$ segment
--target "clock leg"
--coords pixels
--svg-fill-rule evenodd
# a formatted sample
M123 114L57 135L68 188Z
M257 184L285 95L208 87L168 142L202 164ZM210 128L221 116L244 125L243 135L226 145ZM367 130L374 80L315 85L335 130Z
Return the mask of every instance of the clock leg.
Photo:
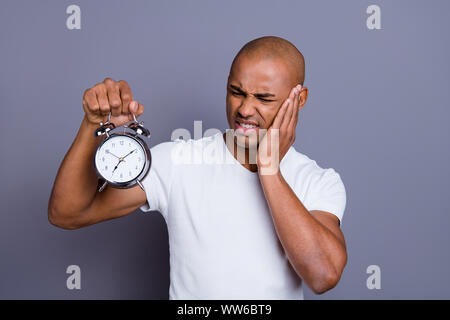
M98 192L99 192L103 191L107 184L106 180L100 188L99 188Z
M138 179L137 182L141 189L145 192L145 188L144 187Z

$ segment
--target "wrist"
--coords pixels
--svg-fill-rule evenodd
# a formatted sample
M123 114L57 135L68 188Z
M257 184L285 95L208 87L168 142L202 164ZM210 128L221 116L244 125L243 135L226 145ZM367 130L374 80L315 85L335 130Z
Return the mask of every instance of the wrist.
M268 169L265 172L264 168L259 167L258 169L258 173L259 177L262 182L268 182L268 183L276 181L280 181L284 178L283 177L278 167L276 170L277 171Z
M99 127L99 124L93 123L89 121L85 115L82 121L79 131L79 136L84 140L88 140L92 142L95 146L98 146L103 139L105 137L96 137L95 134L96 129Z
M84 115L83 120L82 118L82 122L81 126L85 129L92 130L96 131L94 130L99 127L99 125L98 123L94 123L90 121L89 120L87 116L88 115Z

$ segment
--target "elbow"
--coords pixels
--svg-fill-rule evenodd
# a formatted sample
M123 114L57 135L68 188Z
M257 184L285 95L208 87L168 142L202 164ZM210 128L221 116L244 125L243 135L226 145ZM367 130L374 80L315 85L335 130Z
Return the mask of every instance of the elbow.
M324 273L325 274L319 277L318 277L311 282L310 288L315 294L320 295L321 295L330 290L334 288L338 283L340 279L340 276L336 273L338 272L330 272L332 271Z
M339 282L342 275L344 269L347 263L347 254L345 251L344 254L340 256L336 263L325 268L318 274L314 278L311 284L310 288L315 294L320 295L334 288Z
M83 226L73 218L71 218L52 207L50 206L49 205L48 212L48 219L49 223L56 227L63 229L70 230L80 229Z

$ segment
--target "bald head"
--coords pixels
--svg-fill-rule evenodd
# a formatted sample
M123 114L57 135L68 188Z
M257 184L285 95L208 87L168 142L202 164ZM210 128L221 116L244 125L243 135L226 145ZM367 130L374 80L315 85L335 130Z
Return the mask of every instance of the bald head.
M304 58L301 52L290 42L282 38L273 36L267 36L255 39L254 39L243 46L234 59L231 68L232 69L235 63L240 57L244 56L251 59L258 60L268 60L272 59L277 60L281 60L288 65L290 71L292 69L292 75L295 80L295 85L299 83L303 86L305 74L305 67Z

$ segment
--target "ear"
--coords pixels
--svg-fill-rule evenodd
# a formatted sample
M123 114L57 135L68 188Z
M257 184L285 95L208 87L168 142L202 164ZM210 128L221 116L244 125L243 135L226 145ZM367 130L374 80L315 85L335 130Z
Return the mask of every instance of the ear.
M300 98L298 110L299 112L305 104L307 100L308 96L308 88L306 87L302 87L302 89L300 91Z

